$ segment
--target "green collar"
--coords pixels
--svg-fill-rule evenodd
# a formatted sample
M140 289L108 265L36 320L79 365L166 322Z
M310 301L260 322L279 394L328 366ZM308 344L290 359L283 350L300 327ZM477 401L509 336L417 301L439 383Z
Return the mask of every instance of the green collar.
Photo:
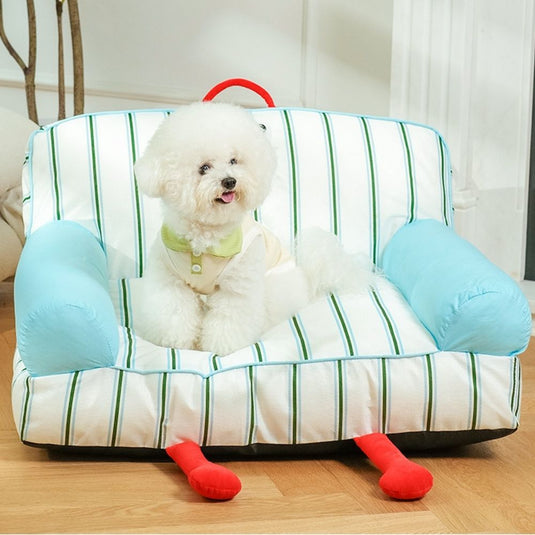
M241 225L228 235L222 239L218 245L214 247L210 247L207 251L208 254L219 257L228 258L234 256L240 252L242 247L243 237ZM162 241L167 248L179 252L192 252L191 244L186 238L177 235L164 224L161 230Z

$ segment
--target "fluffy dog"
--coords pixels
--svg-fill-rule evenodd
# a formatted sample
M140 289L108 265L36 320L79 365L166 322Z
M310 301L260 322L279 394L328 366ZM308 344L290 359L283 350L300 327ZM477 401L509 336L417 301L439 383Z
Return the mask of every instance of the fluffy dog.
M322 232L303 240L298 262L282 248L276 237L251 217L250 212L260 206L268 194L275 169L275 155L265 130L247 110L228 104L204 102L181 107L161 124L150 141L142 157L136 162L135 173L139 188L148 196L161 198L163 208L163 223L160 235L152 247L145 272L133 290L136 332L142 337L160 346L199 349L225 355L257 341L270 327L290 317L320 293L335 290L346 283L339 278L351 271L353 284L357 280L361 287L369 282L366 275L358 277L349 258L343 253L335 237ZM306 252L318 249L318 239L322 241L320 258ZM324 260L335 258L337 263L331 267Z

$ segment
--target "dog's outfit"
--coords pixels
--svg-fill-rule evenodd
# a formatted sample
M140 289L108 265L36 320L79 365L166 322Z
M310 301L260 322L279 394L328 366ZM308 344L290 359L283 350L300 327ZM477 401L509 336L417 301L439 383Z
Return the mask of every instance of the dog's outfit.
M252 244L262 240L265 253L265 260L266 272L276 269L287 269L295 266L294 259L282 246L276 236L265 227L248 215L240 226L220 241L219 246L210 248L207 252L199 255L194 254L188 241L184 238L173 233L167 226L163 226L161 232L161 238L167 252L166 262L171 270L176 272L192 289L201 294L208 295L214 292L217 288L219 280L229 267L239 261Z

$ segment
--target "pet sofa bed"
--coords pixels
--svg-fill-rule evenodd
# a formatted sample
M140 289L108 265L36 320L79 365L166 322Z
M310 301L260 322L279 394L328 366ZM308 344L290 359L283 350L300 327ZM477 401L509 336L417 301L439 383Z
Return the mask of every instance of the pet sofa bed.
M117 451L160 450L177 441L190 440L215 452L224 448L252 454L342 444L357 436L384 432L400 447L429 448L469 443L508 435L518 427L521 386L519 355L527 346L531 330L531 312L517 284L453 232L450 165L445 140L432 128L403 121L305 109L273 108L251 111L258 122L264 124L277 152L278 168L271 194L255 215L289 247L300 230L315 225L335 233L348 251L368 256L384 274L376 287L360 295L331 295L317 300L288 321L275 327L255 344L224 357L212 353L154 346L136 335L136 319L129 293L131 279L142 276L149 246L161 228L160 204L139 194L132 167L154 131L171 110L150 110L86 114L45 126L32 136L23 172L24 218L27 239L15 281L17 349L14 357L13 414L22 442L45 447L113 448Z

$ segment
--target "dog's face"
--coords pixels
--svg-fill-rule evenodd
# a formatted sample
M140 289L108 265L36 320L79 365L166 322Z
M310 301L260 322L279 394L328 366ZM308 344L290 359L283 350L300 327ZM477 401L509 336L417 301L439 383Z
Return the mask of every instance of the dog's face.
M258 207L268 194L275 167L274 151L262 126L255 122L250 113L238 107L220 103L204 102L182 107L162 123L150 141L144 154L135 164L136 179L141 190L149 196L161 198L167 210L171 210L176 216L207 225L218 225L241 220L244 213Z

